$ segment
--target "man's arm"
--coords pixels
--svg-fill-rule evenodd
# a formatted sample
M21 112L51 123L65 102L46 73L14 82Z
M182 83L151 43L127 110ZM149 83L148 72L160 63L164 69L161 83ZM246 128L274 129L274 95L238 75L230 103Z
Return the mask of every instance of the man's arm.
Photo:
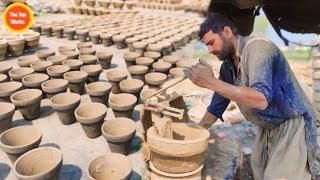
M207 129L211 127L211 125L217 121L218 117L214 116L214 115L207 111L202 119L199 123L199 125Z

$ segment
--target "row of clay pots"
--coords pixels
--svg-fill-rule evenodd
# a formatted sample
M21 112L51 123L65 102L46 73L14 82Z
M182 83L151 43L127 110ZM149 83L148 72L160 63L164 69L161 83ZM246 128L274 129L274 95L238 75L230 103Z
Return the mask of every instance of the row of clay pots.
M177 11L186 9L186 6L183 4L182 3L178 4L157 3L150 3L146 2L142 2L138 4L138 7L145 8L153 9L166 10Z

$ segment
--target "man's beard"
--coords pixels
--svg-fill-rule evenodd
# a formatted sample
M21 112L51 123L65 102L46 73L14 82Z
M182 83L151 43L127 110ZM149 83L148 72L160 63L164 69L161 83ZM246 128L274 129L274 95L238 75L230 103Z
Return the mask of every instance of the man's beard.
M230 40L229 40L223 36L221 34L220 37L221 38L223 43L223 47L221 51L216 51L212 53L217 56L220 61L225 61L227 59L232 58L235 53L235 49L233 45Z

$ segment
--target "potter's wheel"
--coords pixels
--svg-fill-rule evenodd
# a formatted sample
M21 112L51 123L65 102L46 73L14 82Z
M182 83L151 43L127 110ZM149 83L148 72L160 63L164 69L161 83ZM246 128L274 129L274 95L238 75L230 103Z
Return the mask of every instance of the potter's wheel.
M203 165L202 165L197 169L193 171L186 173L176 174L164 172L159 170L155 167L151 161L149 163L151 171L156 173L156 174L170 178L183 178L185 179L189 177L193 179L199 179L197 178L201 179L201 170L203 169ZM200 177L197 177L198 176Z

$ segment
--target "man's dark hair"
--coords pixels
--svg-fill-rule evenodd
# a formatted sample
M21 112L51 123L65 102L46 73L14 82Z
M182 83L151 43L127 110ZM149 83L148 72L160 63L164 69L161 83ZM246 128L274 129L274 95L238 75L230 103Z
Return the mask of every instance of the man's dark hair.
M198 35L201 40L205 34L211 30L215 33L220 33L224 28L226 26L230 27L231 30L236 37L238 33L238 31L236 27L232 21L225 16L222 15L218 13L211 13L213 14L208 14L208 15L205 21L201 24L199 33L198 34Z

